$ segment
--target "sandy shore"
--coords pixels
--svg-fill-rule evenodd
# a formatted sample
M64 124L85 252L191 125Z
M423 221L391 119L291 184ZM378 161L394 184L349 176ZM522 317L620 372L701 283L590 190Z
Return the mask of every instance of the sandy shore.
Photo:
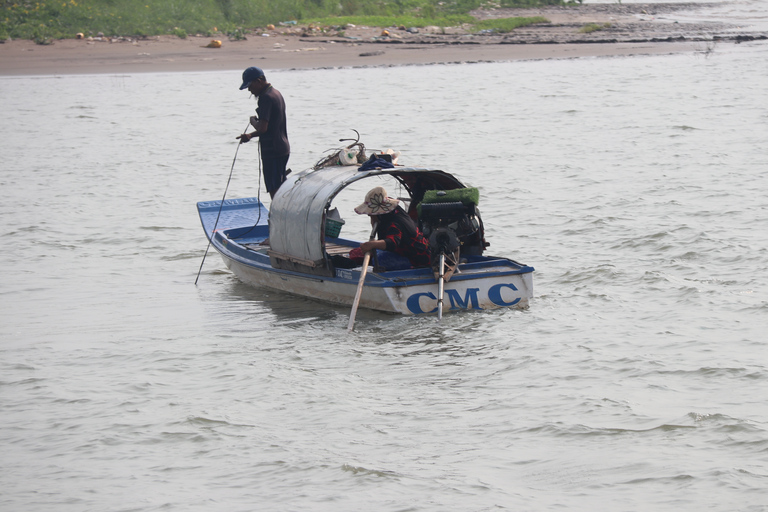
M767 39L766 34L746 34L724 24L697 24L679 23L674 20L674 14L699 9L701 4L637 4L623 5L617 3L534 9L512 9L474 12L475 17L544 16L550 23L518 29L510 34L469 34L464 28L406 30L393 28L386 30L362 27L346 28L342 34L296 26L279 27L240 41L198 36L181 39L171 36L137 39L133 38L60 40L51 45L37 45L30 41L10 41L0 45L0 75L41 75L236 70L253 65L268 69L292 69L405 65L441 63L508 61L512 60L655 54L682 52L707 52L715 44ZM602 24L602 30L584 34L578 30L589 23ZM221 48L207 48L212 39L222 40Z

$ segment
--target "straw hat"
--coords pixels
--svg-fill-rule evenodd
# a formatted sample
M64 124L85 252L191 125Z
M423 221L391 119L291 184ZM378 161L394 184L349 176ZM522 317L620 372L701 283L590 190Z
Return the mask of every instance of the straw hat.
M359 214L376 215L384 214L392 212L397 206L399 202L398 200L387 196L386 190L382 187L378 186L369 191L366 195L364 203L355 208L354 211Z

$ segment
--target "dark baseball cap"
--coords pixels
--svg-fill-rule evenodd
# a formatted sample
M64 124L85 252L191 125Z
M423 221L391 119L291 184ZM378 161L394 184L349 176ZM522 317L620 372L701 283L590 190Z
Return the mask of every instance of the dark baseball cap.
M243 72L242 76L243 82L241 86L240 85L240 90L247 88L251 82L260 78L265 77L263 70L257 67L249 67Z

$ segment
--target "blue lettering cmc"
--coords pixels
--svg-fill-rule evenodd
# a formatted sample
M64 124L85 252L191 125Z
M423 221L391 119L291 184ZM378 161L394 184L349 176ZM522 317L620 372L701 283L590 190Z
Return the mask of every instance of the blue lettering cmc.
M498 284L491 287L488 292L488 297L495 305L503 307L507 307L512 306L516 304L521 300L519 297L510 302L506 302L502 299L501 294L501 289L504 287L511 288L514 292L519 290L512 284Z
M445 290L448 295L451 305L451 310L460 309L467 309L471 302L472 309L481 309L478 302L477 293L480 288L468 288L463 301L457 290L451 289Z
M426 312L421 309L420 302L420 298L424 296L429 298L433 300L437 300L436 296L430 292L426 292L424 293L419 293L411 295L407 300L406 304L409 310L414 314L434 313L437 311L437 307L430 311Z

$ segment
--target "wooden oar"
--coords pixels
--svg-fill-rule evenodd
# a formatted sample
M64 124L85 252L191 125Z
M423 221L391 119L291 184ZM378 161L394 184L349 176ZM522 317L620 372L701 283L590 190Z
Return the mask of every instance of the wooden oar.
M353 303L348 326L348 331L353 331L354 323L361 296L368 267L371 257L372 251L367 251L364 256L361 273L356 292L356 295ZM375 221L369 240L370 241L375 240L377 224Z

